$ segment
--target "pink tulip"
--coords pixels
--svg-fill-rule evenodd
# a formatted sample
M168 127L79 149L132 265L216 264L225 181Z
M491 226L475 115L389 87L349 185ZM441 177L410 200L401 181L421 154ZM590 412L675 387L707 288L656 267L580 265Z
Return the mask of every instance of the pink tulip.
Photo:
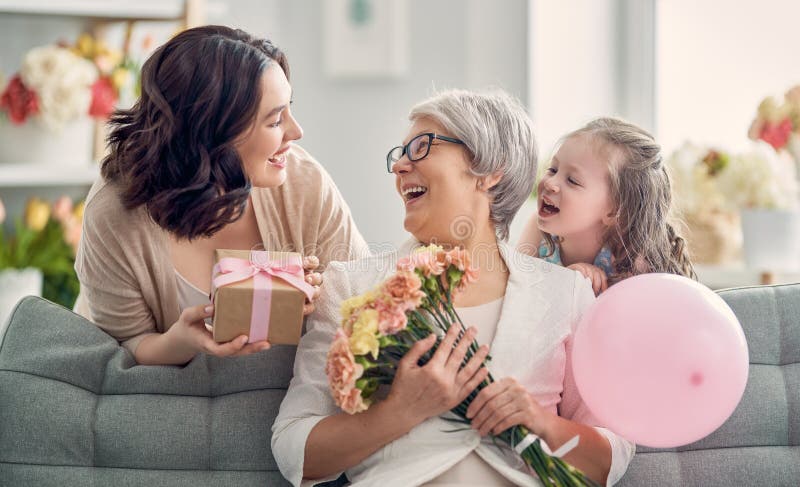
M68 220L72 217L73 207L73 201L67 196L60 196L53 205L52 216L60 223L65 226L66 226Z

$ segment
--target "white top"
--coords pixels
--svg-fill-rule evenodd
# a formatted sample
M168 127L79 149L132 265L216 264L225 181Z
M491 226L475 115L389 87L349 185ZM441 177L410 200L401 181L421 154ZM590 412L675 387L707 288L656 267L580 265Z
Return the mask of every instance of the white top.
M563 417L592 426L610 442L612 454L608 485L616 483L623 475L634 453L634 445L607 429L592 415L579 395L571 369L572 336L581 316L595 298L591 287L580 273L516 252L505 243L499 243L501 254L510 272L500 316L490 350L492 358L489 368L496 379L512 376L535 397L541 406ZM325 372L326 357L340 321L339 307L343 300L365 292L389 276L395 268L398 256L409 254L415 244L409 243L397 253L388 253L347 263L331 263L325 274L325 283L315 311L307 320L307 332L301 339L296 355L293 378L273 426L272 451L283 475L295 486L301 485L306 441L311 430L325 417L340 413L331 397ZM440 417L433 417L419 424L407 434L384 446L360 463L345 472L354 486L417 486L434 479L451 468L473 452L503 476L516 485L536 487L541 485L537 478L528 473L515 454L507 455L488 441L482 441L476 430L464 428L452 432L454 424Z
M181 312L187 308L203 304L210 304L210 299L208 295L185 279L177 270L175 272L179 308Z
M422 485L426 487L449 487L453 486L466 487L502 487L515 485L499 473L473 451L469 453L466 457L442 474L430 481ZM477 306L456 308L457 313L466 327L474 326L478 329L477 340L479 344L491 344L493 340L502 309L504 298L502 297L496 300Z

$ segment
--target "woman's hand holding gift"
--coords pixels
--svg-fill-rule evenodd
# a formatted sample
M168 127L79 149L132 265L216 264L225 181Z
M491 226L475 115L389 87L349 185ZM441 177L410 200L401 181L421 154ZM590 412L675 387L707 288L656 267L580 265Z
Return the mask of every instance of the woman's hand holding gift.
M308 256L303 259L303 265L305 276L305 281L315 287L315 292L312 300L310 301L307 299L303 309L304 316L311 314L315 308L314 302L317 300L320 295L320 287L322 283L322 274L314 271L319 267L320 263L318 257L314 256Z
M415 343L400 362L386 402L392 404L404 416L412 415L409 419L412 425L418 424L429 418L449 411L461 402L487 377L488 369L481 366L488 353L488 346L482 346L476 354L462 367L465 355L476 334L475 327L470 327L459 341L458 336L461 326L453 325L443 338L438 348L429 361L423 365L418 364L419 359L435 345L436 341L433 334Z
M165 334L169 339L176 352L184 352L190 359L199 352L217 356L235 356L246 355L259 352L270 348L269 342L263 341L247 344L248 336L242 335L226 343L218 343L214 341L213 336L206 326L204 320L213 316L213 305L199 305L184 309L178 320Z
M487 386L476 397L467 410L467 417L471 420L472 428L476 429L482 437L490 433L497 435L513 426L520 425L524 426L531 432L542 437L555 416L540 406L530 393L512 377L506 377Z

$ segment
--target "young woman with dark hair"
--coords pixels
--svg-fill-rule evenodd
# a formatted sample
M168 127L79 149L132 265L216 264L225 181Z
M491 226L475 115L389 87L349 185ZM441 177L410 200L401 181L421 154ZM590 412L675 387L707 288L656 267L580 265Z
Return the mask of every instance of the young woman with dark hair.
M346 205L326 171L293 141L302 137L302 130L290 111L292 93L287 57L267 39L258 39L242 31L220 26L205 26L184 31L156 50L142 67L142 96L131 109L119 111L110 119L109 154L102 162L101 178L94 184L87 198L83 235L75 264L81 284L81 296L75 308L129 348L139 364L183 364L200 352L221 356L255 353L269 347L268 342L248 343L245 335L221 345L214 342L203 321L214 313L208 299L215 248L296 251L312 257L306 260L309 271L332 260L346 260L369 253ZM314 285L321 284L320 274L311 271L306 278Z

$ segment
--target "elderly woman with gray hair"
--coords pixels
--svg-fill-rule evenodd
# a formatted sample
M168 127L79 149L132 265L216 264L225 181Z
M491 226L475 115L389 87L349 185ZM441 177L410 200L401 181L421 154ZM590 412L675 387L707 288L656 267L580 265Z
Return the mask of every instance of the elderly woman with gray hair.
M518 253L506 243L510 222L531 191L536 173L536 146L531 122L523 107L506 93L479 94L465 91L447 91L415 105L410 114L412 125L402 145L392 148L387 157L388 170L394 174L396 189L405 206L404 228L415 237L399 251L345 264L332 264L326 273L326 286L298 349L293 379L273 427L272 449L282 473L293 485L309 485L345 474L352 485L406 486L417 485L540 485L536 476L528 471L515 453L494 445L489 435L521 423L555 450L578 434L579 444L562 458L601 484L613 484L623 475L635 449L632 444L599 425L580 398L570 369L571 339L578 320L595 297L590 285L579 273ZM401 362L386 397L355 416L341 412L331 399L325 371L326 356L340 320L339 307L343 300L367 291L393 272L396 261L420 245L433 242L445 246L464 246L479 270L479 279L455 298L456 309L469 328L462 341L450 332L430 361L421 367L416 360L435 344L430 338L417 343ZM487 369L479 364L491 352L490 370L497 381L482 390L467 412L472 428L460 428L443 417L485 378ZM484 346L462 367L465 346L474 337Z

